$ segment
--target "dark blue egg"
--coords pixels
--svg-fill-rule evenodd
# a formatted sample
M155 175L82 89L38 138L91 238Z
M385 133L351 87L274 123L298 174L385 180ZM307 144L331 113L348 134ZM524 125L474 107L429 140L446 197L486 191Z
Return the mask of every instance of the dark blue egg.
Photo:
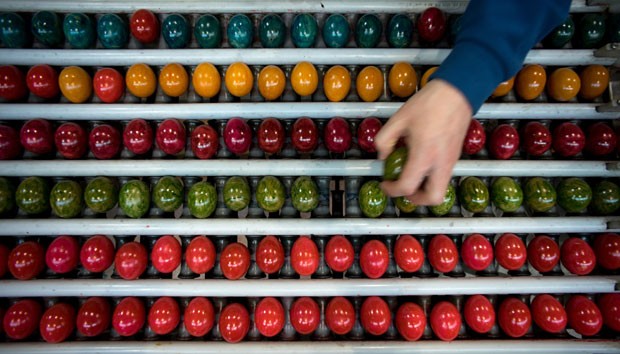
M332 48L341 48L346 46L349 40L350 33L350 29L349 24L345 16L338 14L331 14L326 20L322 28L322 35L326 46Z
M125 47L128 41L129 35L128 27L124 20L119 16L115 14L104 14L99 19L97 23L97 32L99 40L103 47L109 49L117 49Z
M15 13L0 13L0 43L7 48L22 48L29 44L30 38L25 22L21 16Z
M315 43L318 32L318 25L316 20L313 15L307 14L298 14L293 20L291 31L291 36L294 46L300 48L306 48L313 47Z
M228 24L227 31L228 41L230 46L234 48L247 48L251 46L253 39L253 27L252 22L249 17L243 14L238 14L233 16L230 20Z
M64 41L61 21L59 17L56 13L48 11L39 11L33 15L31 22L31 32L39 42L46 46L51 47L59 46Z
M262 46L266 48L278 48L283 46L285 40L286 32L286 27L281 17L276 14L268 14L262 18L259 27L259 36Z
M196 22L194 26L194 35L198 44L202 48L216 48L220 46L222 38L220 22L214 15L207 14L200 17Z
M355 34L355 39L358 47L363 48L372 48L376 47L379 43L381 38L382 32L382 25L380 19L376 15L372 14L366 14L360 17L356 25Z
M86 49L94 46L96 38L94 22L86 15L82 13L72 13L66 15L63 22L63 31L68 43L72 48L79 49Z
M191 38L191 28L187 20L181 14L171 14L164 19L162 26L162 35L169 48L175 49L179 48L183 48L187 46Z
M391 18L388 24L387 31L387 38L388 42L391 47L400 48L404 48L409 47L412 41L414 27L411 19L407 15L403 14L397 14Z

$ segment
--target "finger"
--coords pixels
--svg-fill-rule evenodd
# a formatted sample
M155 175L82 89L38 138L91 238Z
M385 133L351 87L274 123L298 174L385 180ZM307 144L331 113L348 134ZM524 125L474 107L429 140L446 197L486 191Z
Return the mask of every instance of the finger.
M427 153L426 149L412 145L409 149L408 158L403 168L403 170L398 180L394 181L384 181L381 186L386 194L392 197L407 196L415 194L426 176L432 165L432 155Z
M447 164L441 164L439 168L431 170L421 187L417 191L416 193L408 197L411 202L417 205L438 205L443 202L448 185L452 177L452 169L453 165Z
M378 153L378 158L382 160L386 158L392 151L405 131L404 120L399 118L398 111L381 129L374 138L375 147Z

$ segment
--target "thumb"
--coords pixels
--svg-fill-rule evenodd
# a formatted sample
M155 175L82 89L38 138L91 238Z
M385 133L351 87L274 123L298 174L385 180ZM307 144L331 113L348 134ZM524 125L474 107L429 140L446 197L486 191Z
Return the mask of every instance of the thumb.
M402 123L403 119L393 119L397 117L392 117L381 129L377 134L374 139L375 147L378 153L378 158L382 160L386 158L391 153L401 137L403 136L404 131L404 127Z

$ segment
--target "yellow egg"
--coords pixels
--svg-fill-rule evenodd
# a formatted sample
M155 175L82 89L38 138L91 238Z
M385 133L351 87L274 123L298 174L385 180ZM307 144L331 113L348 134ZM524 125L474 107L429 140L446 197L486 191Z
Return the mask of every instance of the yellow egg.
M389 88L392 95L402 98L410 97L415 92L417 84L417 75L412 65L406 62L396 62L389 71L388 82Z
M154 72L148 65L142 63L138 63L133 65L127 70L125 78L126 86L131 94L138 97L143 98L151 96L156 90L157 81Z
M195 69L192 76L192 81L195 92L203 98L211 98L219 93L221 85L221 77L216 67L210 63L205 62L198 65Z
M62 93L70 102L77 103L83 103L91 96L92 90L92 80L88 73L80 67L74 66L69 66L62 70L58 78L59 86Z
M267 101L271 101L279 98L282 94L285 88L286 82L286 78L284 73L278 66L270 65L263 68L259 74L258 79L258 88L260 93Z
M178 97L182 95L187 91L188 85L188 75L184 67L177 63L170 63L163 67L159 75L159 84L165 94L172 97Z
M230 65L226 71L225 77L225 81L226 87L232 96L241 97L248 95L252 91L254 78L250 69L245 63L239 62L235 62Z
M436 66L428 69L423 75L420 81L420 88L423 88L428 82L432 74L437 71L438 67Z
M380 97L383 92L384 82L383 74L381 70L374 66L367 66L360 71L356 79L356 87L359 97L365 102L374 102Z
M313 64L303 61L305 62L299 62L293 69L291 76L291 84L294 91L300 96L308 96L313 94L316 90L318 86L318 74L316 69Z
M348 70L342 66L338 65L331 67L325 74L323 82L324 92L329 101L334 102L342 101L348 94L351 86L351 79Z

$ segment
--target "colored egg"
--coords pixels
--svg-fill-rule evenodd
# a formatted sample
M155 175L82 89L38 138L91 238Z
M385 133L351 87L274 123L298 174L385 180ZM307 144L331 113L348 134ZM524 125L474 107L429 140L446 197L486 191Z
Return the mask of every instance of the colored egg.
M26 85L24 81L24 77L22 73L16 66L10 65L4 65L0 67L0 97L8 101L14 101L18 100L22 98L27 94Z
M130 20L130 30L132 35L140 42L144 44L154 43L159 37L160 27L158 18L154 13L146 9L139 9L132 14Z
M70 102L77 103L83 103L90 98L92 91L91 77L85 70L80 67L74 66L70 66L63 69L59 75L59 86L62 93Z
M59 218L72 218L78 216L82 210L82 188L78 182L70 180L62 180L54 185L50 193L50 204L53 211Z
M374 117L367 117L360 123L357 130L357 134L358 144L361 149L366 152L371 153L376 152L375 145L374 141L377 134L380 130L382 128L382 124L380 120Z
M98 19L97 26L97 34L100 42L104 48L111 49L119 49L125 47L128 41L129 33L126 22L121 17L115 14L104 14Z
M31 30L33 35L39 42L48 47L54 47L63 43L63 33L61 20L56 13L48 11L39 11L34 14L31 20Z
M125 80L126 86L130 93L137 97L146 98L152 95L155 91L157 83L157 80L153 71L148 65L142 63L132 64L126 73Z
M311 177L307 176L300 176L292 183L290 192L292 204L295 209L301 212L310 212L318 206L320 196L319 195L318 187Z
M384 166L383 179L387 181L393 181L398 179L406 162L408 158L408 151L406 147L399 147L390 153L384 162Z
M198 19L194 25L194 36L198 44L202 48L216 48L220 46L222 38L220 23L218 19L214 16L209 14L205 14L198 18Z
M191 39L191 28L186 18L179 14L171 14L165 18L162 24L162 35L168 47L174 49L186 47Z
M456 200L456 192L455 187L450 183L447 188L446 193L443 200L441 204L434 206L430 206L428 207L432 214L436 216L441 216L445 215L450 212Z
M413 34L413 23L409 16L402 14L397 14L392 17L389 22L387 28L387 39L390 46L396 48L404 48L409 47L412 42Z
M118 198L118 189L114 181L107 177L96 177L88 183L84 191L84 201L87 207L97 213L105 213L110 210L116 205Z
M382 25L380 19L376 15L372 14L366 14L361 16L357 22L355 30L355 40L358 47L363 48L372 48L376 47L379 43L381 38L382 32Z
M47 182L42 177L28 177L19 184L15 192L15 202L20 209L27 214L34 215L42 213L48 210L50 206L49 201L50 188Z
M610 215L620 209L620 187L616 183L606 180L604 180L595 185L593 190L592 203L591 205L593 209L597 214L606 215Z
M581 97L587 100L592 100L602 95L606 91L609 84L609 72L607 68L601 65L589 65L581 71L580 77L581 81L581 88L579 93Z
M504 212L514 212L518 210L523 201L523 192L520 185L512 178L508 177L499 177L491 184L491 200L495 206Z
M586 209L592 200L592 191L590 187L583 179L577 178L569 178L561 180L557 187L557 202L566 212L573 213L580 212Z
M261 20L259 26L259 38L262 46L266 48L279 48L283 46L286 36L286 27L282 19L279 15L275 14L266 14Z
M608 13L607 21L608 25L607 31L610 44L611 43L616 43L620 42L620 14L616 13Z
M555 206L557 198L557 194L555 189L549 181L540 177L536 177L528 180L523 189L525 201L526 205L534 212L546 212Z
M225 78L225 83L228 90L231 95L238 97L242 97L248 95L251 91L253 87L254 78L252 73L249 67L245 63L239 62L235 62L230 65L226 71Z
M417 206L417 205L411 202L408 198L404 197L401 196L394 199L394 203L397 208L403 213L411 213L416 210Z
M268 212L276 212L280 210L284 204L285 199L286 197L284 187L278 178L273 176L264 176L259 182L256 189L256 199L259 207Z
M390 68L388 79L388 85L392 95L402 98L410 97L415 91L417 86L417 75L412 65L406 62L397 62Z
M0 13L0 41L6 48L22 48L29 44L29 33L26 27L26 23L21 16L15 13Z
M229 45L234 48L247 48L251 46L253 39L253 26L252 22L249 17L243 14L237 14L232 17L229 21L227 28L227 32L228 40Z
M362 212L366 217L375 218L380 216L386 210L388 197L380 188L379 182L375 180L371 180L364 183L360 189L359 194L359 205Z
M495 98L506 96L512 89L514 85L515 77L513 77L509 79L509 80L501 82L496 88L492 94L491 96Z
M485 183L479 178L471 176L466 178L460 183L458 191L459 191L459 200L463 208L473 213L478 213L485 210L489 203L489 192Z
M172 97L178 97L182 95L187 91L188 85L188 75L186 70L181 64L175 63L170 63L163 67L159 75L159 84L165 94Z
M187 195L187 205L191 215L197 218L207 218L214 212L217 204L217 193L215 187L210 183L206 181L201 181L192 185Z
M358 74L356 80L356 87L359 97L365 102L374 102L382 95L384 86L383 73L375 66L366 66Z
M15 193L13 184L6 178L0 176L0 215L12 210L15 204L14 199L15 201ZM0 271L0 276L2 276L4 272Z
M322 34L323 40L326 46L330 48L341 48L346 46L349 40L350 34L350 29L349 24L345 16L338 14L332 14L326 19L324 24L322 28Z
M107 103L113 103L119 100L124 93L125 89L125 85L123 77L118 71L112 68L102 68L95 73L93 83L94 92L101 101Z
M550 97L557 101L564 102L569 101L577 95L581 86L581 81L578 75L571 68L558 68L551 74L547 83L547 91Z
M553 142L553 150L559 155L563 157L572 157L578 155L584 148L586 144L586 140L584 132L577 124L570 122L565 122L555 127L554 131Z
M295 16L292 23L291 28L291 38L295 47L302 48L306 48L313 47L316 41L317 36L318 32L318 25L315 17L310 14L304 13Z
M543 41L545 47L554 49L558 49L564 47L567 43L571 41L575 31L575 26L572 17L568 16L561 24L556 27L547 35Z
M164 176L157 181L152 191L152 200L156 206L165 212L173 212L183 204L183 198L184 194L183 189L183 185L180 179L170 176Z
M268 119L263 119L257 129L257 141L259 148L267 154L276 154L280 152L285 143L286 135L284 127L279 120L272 118L266 118Z
M58 74L51 66L44 64L32 66L28 71L26 77L26 83L30 92L40 97L48 99L51 98L56 97L60 91L58 84Z
M63 30L65 38L71 47L75 49L85 49L93 47L95 44L96 39L95 24L90 17L82 13L72 13L66 15L63 22Z
M247 181L244 177L235 176L226 180L223 190L223 196L226 207L234 211L239 211L245 209L249 205L251 197L250 187Z
M210 63L205 62L198 65L194 70L192 77L192 81L195 92L203 98L211 98L219 93L221 86L221 77L216 67Z
M546 72L542 66L535 64L530 64L521 69L517 75L516 80L516 92L522 99L528 101L533 100L539 96L544 90L546 83Z
M334 102L338 102L344 100L349 93L351 82L350 74L346 68L339 65L331 67L325 74L323 81L323 86L325 94L329 101Z
M434 74L437 70L440 67L436 66L430 68L425 71L420 81L420 89L424 87L430 80L430 76Z
M446 30L446 16L442 11L434 7L430 7L419 15L416 26L422 42L435 43L442 39Z
M588 14L584 14L580 19L576 38L577 40L577 44L584 48L597 48L603 45L606 29L606 23L604 15L600 13L590 13Z
M552 137L550 132L548 128L544 125L539 122L529 122L525 127L523 134L523 146L528 155L535 156L539 156L543 155L547 151L548 151L552 144Z
M449 34L448 41L451 46L455 44L457 36L461 29L461 21L462 15L458 14L460 15L451 15L449 18L448 24Z
M140 180L132 180L122 185L120 190L118 200L119 207L122 209L126 216L133 218L140 218L148 212L150 205L150 193L148 185L144 182Z
M258 77L258 88L260 93L267 101L271 101L276 99L280 97L284 90L286 83L286 78L284 73L279 67L272 65L268 65L261 70Z
M291 74L291 84L294 90L298 95L303 97L308 96L312 94L316 91L318 84L318 74L316 69L312 63L304 61L296 64Z

